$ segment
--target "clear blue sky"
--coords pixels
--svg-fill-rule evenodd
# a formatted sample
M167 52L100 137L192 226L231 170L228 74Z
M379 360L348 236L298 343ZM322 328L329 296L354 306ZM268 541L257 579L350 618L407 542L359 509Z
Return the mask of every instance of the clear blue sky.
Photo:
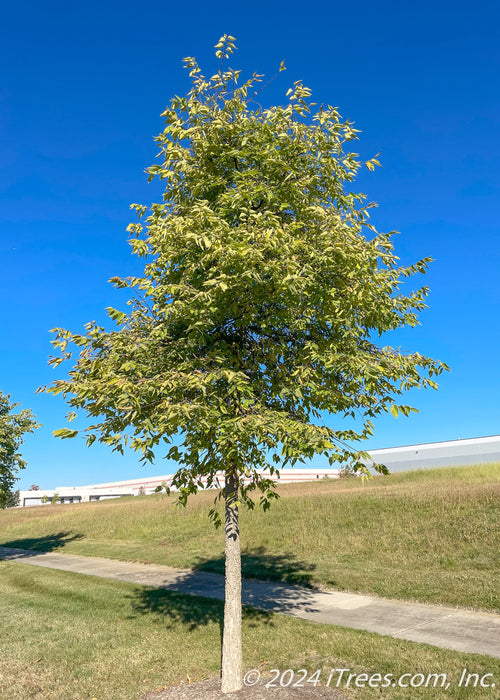
M63 400L33 391L57 377L46 361L51 351L49 329L58 326L80 331L87 320L105 321L104 307L124 302L107 281L111 276L134 274L141 271L127 244L126 226L132 219L129 203L158 201L159 188L147 184L143 169L153 162L156 151L152 137L162 129L160 113L173 94L185 94L189 84L180 58L194 54L208 70L215 66L212 47L223 32L237 37L236 67L272 75L284 58L288 69L265 91L267 103L282 102L289 84L301 78L319 102L334 104L363 131L357 149L365 160L380 151L383 168L363 175L358 188L380 203L374 220L379 230L398 229L397 248L404 263L429 255L436 259L425 281L433 289L420 328L396 336L392 343L447 361L453 371L442 378L440 391L418 392L408 398L421 411L408 419L383 418L368 448L499 434L499 353L500 251L498 240L500 175L499 6L497 2L461 3L437 0L413 2L362 0L358 2L191 2L184 6L164 0L89 0L85 3L25 0L3 5L0 35L0 143L0 259L1 305L0 388L37 414L44 427L26 439L23 452L29 464L17 485L50 487L166 473L173 467L161 459L152 467L141 467L133 455L121 457L100 446L87 449L81 440L57 441L51 431L65 426Z

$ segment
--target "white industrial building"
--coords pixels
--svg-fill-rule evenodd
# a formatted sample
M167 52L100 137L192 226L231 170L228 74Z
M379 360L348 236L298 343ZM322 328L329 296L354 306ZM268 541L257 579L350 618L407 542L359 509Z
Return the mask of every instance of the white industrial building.
M135 479L76 487L57 487L53 489L30 491L20 491L19 505L22 507L43 505L50 502L56 493L60 503L72 503L94 501L125 496L148 494L154 493L157 487L163 484L170 486L173 478L172 474L146 479ZM338 478L340 469L321 469L281 469L279 483L291 483L308 481L325 478ZM221 471L219 475L219 484L224 485L224 475ZM263 471L262 476L278 480L268 472ZM203 477L199 480L206 485L207 477Z
M438 442L374 450L370 450L369 453L374 462L385 464L390 472L405 471L416 469L434 468L445 466L456 466L472 464L486 464L494 462L500 462L500 435L494 436Z
M390 472L445 466L454 466L470 464L486 464L500 461L500 435L487 437L406 446L368 451L373 462L385 464ZM170 485L174 475L170 474L147 479L136 479L75 487L63 487L33 491L20 491L19 506L24 507L50 503L56 493L61 503L86 502L126 496L152 493L163 483ZM280 473L280 483L290 483L310 481L327 477L334 478L339 476L339 469L319 469L312 467L305 469L283 469ZM263 472L264 476L274 478L267 472ZM219 483L223 483L223 472Z

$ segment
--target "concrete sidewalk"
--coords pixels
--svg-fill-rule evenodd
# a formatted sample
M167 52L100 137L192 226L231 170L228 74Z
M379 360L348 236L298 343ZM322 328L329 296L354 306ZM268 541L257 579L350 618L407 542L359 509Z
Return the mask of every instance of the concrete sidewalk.
M500 616L487 613L478 613L438 606L387 600L371 596L331 591L318 591L280 583L243 580L243 601L245 605L269 611L291 615L321 623L344 626L459 651L487 655L500 658ZM106 559L56 553L39 553L28 550L0 547L0 559L106 578L224 600L224 577L217 574L187 570L179 570L164 566L138 564Z

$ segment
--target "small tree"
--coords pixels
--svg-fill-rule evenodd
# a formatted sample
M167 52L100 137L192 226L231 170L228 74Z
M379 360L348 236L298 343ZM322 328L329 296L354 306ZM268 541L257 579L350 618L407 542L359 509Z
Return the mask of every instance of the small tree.
M0 390L0 508L5 508L13 497L13 485L17 480L16 473L27 466L19 451L26 433L31 433L40 426L37 422L35 417L29 409L24 409L18 413L12 413L19 404L9 402L10 395L5 395Z
M20 494L19 490L14 491L10 490L6 495L5 502L3 507L7 508L18 507L20 500Z
M370 204L349 189L361 165L356 154L344 151L345 145L357 137L357 131L330 106L311 111L310 91L298 81L288 91L288 105L263 109L255 100L260 74L239 85L240 72L224 65L234 48L233 38L225 35L216 46L220 69L209 79L203 76L194 58L184 59L193 83L187 97L175 97L163 114L167 126L157 138L160 160L147 172L165 182L164 200L149 207L132 204L140 220L129 227L133 252L146 260L143 277L111 280L114 285L135 292L129 313L107 309L117 328L109 331L91 322L83 335L57 328L53 344L63 353L50 361L55 365L72 357L69 342L81 348L69 378L55 381L47 391L64 396L74 410L83 409L95 420L85 432L88 446L97 440L121 452L126 443L151 462L164 444L171 445L165 455L180 465L172 481L182 503L202 486L202 476L209 487L219 486L218 473L224 473L226 579L221 690L227 693L241 688L241 577L238 511L241 504L253 508L252 492L257 492L265 510L276 495L273 482L262 475L261 468L277 469L322 454L332 463L349 461L355 470L364 470L363 453L346 444L372 435L372 418L387 412L409 414L411 407L397 404L397 396L414 387L437 387L432 378L446 366L417 353L406 354L378 342L384 332L417 324L417 313L425 307L426 288L404 294L399 289L402 280L427 269L428 259L400 268L389 234L377 233L369 219ZM360 416L362 427L357 431L342 426L342 418ZM326 412L338 416L336 428L327 427L321 418ZM66 428L56 432L62 439L76 436L78 431ZM216 506L210 513L216 525L221 521ZM365 164L371 171L379 162L374 158Z

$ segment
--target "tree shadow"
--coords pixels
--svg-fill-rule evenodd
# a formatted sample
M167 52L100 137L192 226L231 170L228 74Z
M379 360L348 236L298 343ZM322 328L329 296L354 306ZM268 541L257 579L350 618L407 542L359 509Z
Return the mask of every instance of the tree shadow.
M293 553L274 554L268 553L264 546L243 549L241 556L242 578L257 579L263 581L277 581L313 588L312 579L312 572L317 568L315 564L299 560ZM225 558L222 556L218 558L199 558L192 568L197 571L205 571L225 575Z
M131 602L132 612L127 619L132 619L138 615L156 615L160 623L165 624L167 629L171 629L180 624L187 628L190 632L212 623L218 624L222 639L224 605L223 601L194 594L181 593L161 588L142 588L136 590L130 598ZM242 606L242 621L251 627L255 627L260 623L272 625L273 612Z
M272 626L274 613L318 612L316 591L312 590L310 580L314 565L299 561L291 554L266 554L264 546L242 552L242 571L244 579L242 587L243 623L251 627L263 624ZM193 569L157 588L138 588L131 597L132 616L153 614L169 628L182 623L191 631L214 622L218 624L222 636L223 620L224 578L224 556L213 559L200 559ZM269 580L245 580L249 575ZM309 589L303 586L309 584Z
M28 557L33 556L40 552L52 552L63 548L71 542L78 540L83 539L84 535L68 531L63 531L39 537L26 538L18 539L0 543L0 558L5 559L12 557L18 558L24 556ZM11 552L5 550L4 548L8 548Z

